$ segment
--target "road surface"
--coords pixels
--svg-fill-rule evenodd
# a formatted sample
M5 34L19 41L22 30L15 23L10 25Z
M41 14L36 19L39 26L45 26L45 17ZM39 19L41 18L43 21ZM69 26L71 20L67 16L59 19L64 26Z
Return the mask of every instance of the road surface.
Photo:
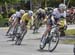
M40 39L45 29L45 27L42 27L39 29L39 33L35 34L31 33L34 32L32 30L28 30L28 32L24 38L22 42L22 45L21 46L17 46L13 44L16 42L12 41L14 42L10 41L8 41L12 39L7 37L9 36L5 36L5 34L7 30L8 29L3 29L5 28L2 29L1 27L0 32L0 55L74 55L73 52L73 47L75 46L71 45L67 44L69 45L66 44L60 44L62 43L58 44L58 45L56 49L54 50L56 51L50 52L49 53L48 48L46 45L46 48L42 51L39 49Z

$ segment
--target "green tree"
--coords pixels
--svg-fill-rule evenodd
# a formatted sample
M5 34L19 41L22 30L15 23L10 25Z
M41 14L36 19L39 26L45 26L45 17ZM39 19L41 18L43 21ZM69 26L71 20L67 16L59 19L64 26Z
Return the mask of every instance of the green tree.
M3 5L3 3L6 11L7 16L8 18L8 3L12 5L13 4L17 3L21 0L0 0L0 5Z

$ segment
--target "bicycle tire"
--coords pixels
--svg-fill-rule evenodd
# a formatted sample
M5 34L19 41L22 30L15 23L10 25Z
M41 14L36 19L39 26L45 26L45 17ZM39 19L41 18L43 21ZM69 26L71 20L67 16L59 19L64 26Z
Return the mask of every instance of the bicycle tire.
M49 37L49 33L46 35L47 37L44 41L43 47L42 48L40 44L40 49L43 50L48 42L47 39ZM42 36L41 41L41 43L44 37Z
M59 42L59 36L60 38L59 32L57 37L58 39L55 45L52 49L50 47L52 39L53 41L53 36L51 36L49 43L49 47L48 48L49 52L53 52L56 48Z
M15 44L17 45L21 45L21 43L24 37L27 32L27 30L25 31L24 32L22 37L22 34L17 37Z
M19 35L16 39L15 45L20 45L18 42L20 41L20 37Z
M44 49L46 45L46 40L44 44L43 42L43 46L40 45L40 49L43 50ZM43 38L42 39L43 41ZM42 42L42 41L41 40L41 42Z
M18 26L17 24L13 31L12 40L13 42L15 38L18 38L16 36L18 28Z
M26 35L27 31L28 30L24 31L23 36L21 36L20 40L20 44L19 42L20 46L22 41L23 40L25 35Z

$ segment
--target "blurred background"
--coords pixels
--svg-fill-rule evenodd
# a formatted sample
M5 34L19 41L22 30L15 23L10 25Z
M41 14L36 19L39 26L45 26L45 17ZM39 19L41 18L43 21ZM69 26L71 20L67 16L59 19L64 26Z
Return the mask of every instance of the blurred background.
M69 9L72 5L74 8L75 4L75 0L0 0L0 26L8 26L7 21L8 23L8 18L10 17L12 13L15 13L15 11L22 9L26 10L25 11L29 10L33 10L34 11L38 9L40 7L44 8L47 7L59 7L57 6L61 3L65 3Z

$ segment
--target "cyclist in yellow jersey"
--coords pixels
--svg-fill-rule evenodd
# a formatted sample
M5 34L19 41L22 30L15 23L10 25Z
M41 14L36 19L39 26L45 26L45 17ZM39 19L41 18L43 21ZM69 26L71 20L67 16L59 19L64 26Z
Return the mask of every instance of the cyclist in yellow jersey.
M34 12L30 10L30 11L27 12L29 13L25 13L22 17L20 21L21 25L21 27L26 27L31 20L32 20L33 13Z
M21 19L23 22L28 21L32 20L31 19L31 17L29 17L28 13L25 13L22 17Z

